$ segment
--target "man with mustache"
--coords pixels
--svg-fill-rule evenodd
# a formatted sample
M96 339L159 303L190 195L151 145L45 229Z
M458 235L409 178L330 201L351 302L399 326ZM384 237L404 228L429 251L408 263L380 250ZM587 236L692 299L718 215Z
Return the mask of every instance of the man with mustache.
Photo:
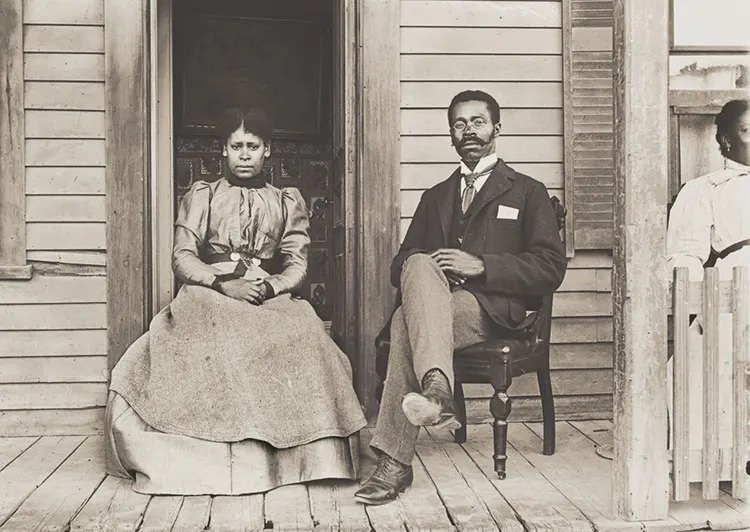
M448 123L453 145L462 160L452 175L423 194L402 245L391 266L391 281L400 291L401 301L392 318L389 363L377 424L371 446L379 457L374 473L355 494L355 500L369 505L386 504L411 485L413 478L411 464L420 425L454 429L459 427L452 392L454 350L487 340L494 335L509 336L529 326L526 310L539 308L542 296L553 292L562 283L567 263L551 202L544 184L509 168L495 153L495 142L501 131L499 104L488 93L472 90L456 94L448 108Z

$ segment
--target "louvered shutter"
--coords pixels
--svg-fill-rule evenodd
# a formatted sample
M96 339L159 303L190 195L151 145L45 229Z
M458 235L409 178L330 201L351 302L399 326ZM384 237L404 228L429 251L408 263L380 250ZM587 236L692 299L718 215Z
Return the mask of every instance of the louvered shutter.
M566 244L569 256L573 254L575 249L611 249L613 238L614 157L613 148L613 59L612 40L613 12L612 1L576 0L563 0L564 100L565 132L565 202L569 212L566 230Z

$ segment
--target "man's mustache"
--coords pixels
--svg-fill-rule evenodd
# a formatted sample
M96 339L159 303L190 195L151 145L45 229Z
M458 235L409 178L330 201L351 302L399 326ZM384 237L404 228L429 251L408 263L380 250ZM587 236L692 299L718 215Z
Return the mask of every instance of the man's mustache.
M464 146L469 143L475 143L481 146L485 145L489 142L484 140L479 137L471 136L473 137L465 137L461 140L460 145L460 146Z

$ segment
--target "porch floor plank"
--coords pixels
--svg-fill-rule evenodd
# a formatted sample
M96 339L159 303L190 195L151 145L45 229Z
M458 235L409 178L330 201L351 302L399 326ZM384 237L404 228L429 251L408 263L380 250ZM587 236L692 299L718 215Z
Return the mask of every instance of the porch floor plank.
M240 496L215 496L211 507L210 532L243 532L255 530L262 530L264 526L264 494L258 494Z
M60 437L42 437L32 445L0 472L0 524L4 523L23 503L70 455L86 438L82 436L64 436Z
M212 498L208 496L185 496L178 515L172 530L183 532L201 532L206 529L209 523L212 502Z
M38 437L15 437L11 438L4 438L0 439L0 471L17 458L27 449L39 439Z
M464 476L457 469L447 454L447 448L451 443L436 440L451 435L444 431L429 431L420 431L426 436L421 439L417 454L425 467L430 478L437 488L438 493L450 516L452 521L460 531L485 530L492 530L498 526L488 509L477 494L473 491Z
M160 532L172 530L183 503L184 498L181 496L153 496L145 513L142 524L139 528L139 532Z
M303 530L310 530L314 527L311 514L308 494L306 486L302 484L296 484L282 486L268 492L265 497L265 521L276 531Z
M542 424L524 424L509 432L509 442L531 462L545 477L562 491L594 525L596 531L617 530L639 532L644 528L641 522L628 523L614 520L611 507L611 478L610 467L602 467L603 459L597 456L594 451L596 444L570 424L566 422L556 423L557 440L566 442L564 446L560 446L552 456L545 456L538 451L542 445Z
M307 486L310 498L311 511L316 530L345 530L355 532L370 531L370 526L364 505L355 502L353 498L355 492L359 487L359 483L350 481L334 481L322 483L314 483Z
M3 526L2 530L14 531L67 530L70 522L78 510L86 503L105 477L103 441L101 437L94 436L87 438L21 506Z
M504 532L524 532L523 526L518 520L511 506L496 489L463 448L458 444L454 443L452 435L447 431L438 431L428 428L428 432L433 439L440 442L445 453L455 469L469 488L482 502L498 527Z
M494 470L492 455L493 451L492 429L489 424L468 426L468 441L462 445L472 459L499 493L505 498L530 531L569 532L594 532L590 522L566 496L537 470L528 459L509 445L507 450L506 479L499 480ZM511 424L508 434L527 429L519 424ZM541 455L541 443L531 452Z
M366 506L365 511L373 529L379 532L403 532L407 530L405 526L407 519L403 505L400 498L390 504L379 506ZM373 436L371 429L366 428L361 431L361 478L363 483L371 475L376 466L377 459L369 444Z
M407 519L407 525L410 530L418 529L436 531L454 531L455 529L449 518L448 511L443 504L432 481L420 460L416 456L412 463L414 478L412 487L399 496L404 508Z
M71 523L70 532L120 531L135 531L141 523L150 500L151 496L138 493L132 490L133 482L119 477L107 476L95 492L76 516Z

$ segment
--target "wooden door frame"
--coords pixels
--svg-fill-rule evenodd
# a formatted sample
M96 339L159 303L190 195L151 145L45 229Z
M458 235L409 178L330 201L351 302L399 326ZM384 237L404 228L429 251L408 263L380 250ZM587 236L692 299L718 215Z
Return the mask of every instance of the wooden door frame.
M153 232L152 217L173 216L171 212L152 210L152 203L165 202L172 192L158 187L158 176L172 171L170 127L160 127L159 121L171 119L171 109L159 104L159 95L171 93L164 80L154 79L152 65L170 61L169 49L159 37L156 25L171 0L105 0L106 82L106 141L108 354L110 367L114 366L129 345L147 329L152 307L166 292L152 276L152 269L168 259L154 255L153 248L164 244L169 232ZM374 393L376 382L373 340L392 310L394 292L389 283L389 266L399 242L400 199L399 92L399 3L379 0L346 0L354 18L353 53L356 64L352 101L356 103L356 116L348 130L352 139L355 174L347 194L353 199L352 229L355 236L349 251L354 258L356 276L352 284L356 306L357 389L369 415L376 412ZM170 145L168 154L162 147Z

